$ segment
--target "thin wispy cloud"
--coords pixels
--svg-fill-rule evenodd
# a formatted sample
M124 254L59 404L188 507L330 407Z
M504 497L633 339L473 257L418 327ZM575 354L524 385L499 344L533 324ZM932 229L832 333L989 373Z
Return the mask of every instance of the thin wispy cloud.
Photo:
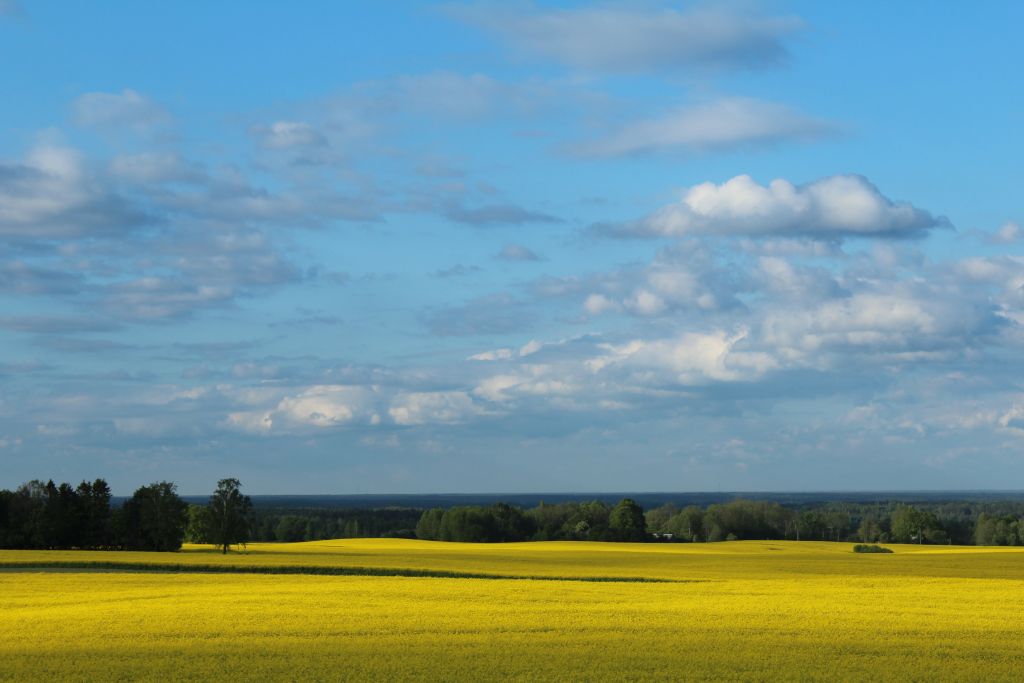
M533 56L550 59L575 69L624 73L704 68L760 68L777 64L785 60L787 53L784 41L805 27L798 17L757 15L724 9L701 8L684 11L642 7L590 7L563 9L532 6L477 5L449 7L448 12L453 16L497 34L513 47Z
M761 146L788 141L806 141L818 139L834 133L837 129L834 125L802 113L787 105L746 98L727 98L689 107L684 107L660 117L632 122L601 138L572 145L567 149L570 153L585 157L614 157L644 154L667 153L681 154L729 149L746 146Z
M168 123L173 119L168 111L149 98L132 89L126 89L119 93L93 92L82 94L73 103L72 108L75 122L81 126L109 129L145 129Z

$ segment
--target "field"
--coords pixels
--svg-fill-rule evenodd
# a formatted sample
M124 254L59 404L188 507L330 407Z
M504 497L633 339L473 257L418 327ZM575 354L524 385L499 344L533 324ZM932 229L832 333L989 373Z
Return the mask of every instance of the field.
M715 679L734 680L1018 680L1024 667L1024 551L1018 549L898 546L892 555L856 555L849 544L766 542L647 545L571 543L476 545L369 539L282 545L265 543L225 557L202 547L172 554L0 551L0 678L6 680L269 680L596 680ZM302 573L224 573L225 569ZM357 568L368 575L342 575Z

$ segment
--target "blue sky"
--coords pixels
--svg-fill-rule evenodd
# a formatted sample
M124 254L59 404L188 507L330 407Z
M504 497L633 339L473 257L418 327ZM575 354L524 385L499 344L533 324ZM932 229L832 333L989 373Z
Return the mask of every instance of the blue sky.
M752 2L718 3L227 3L70 3L0 0L0 328L0 487L37 477L70 480L106 476L119 494L152 480L174 479L185 492L204 493L218 477L236 476L254 493L1018 488L1023 478L1024 211L1020 205L1023 93L1018 86L1021 4Z

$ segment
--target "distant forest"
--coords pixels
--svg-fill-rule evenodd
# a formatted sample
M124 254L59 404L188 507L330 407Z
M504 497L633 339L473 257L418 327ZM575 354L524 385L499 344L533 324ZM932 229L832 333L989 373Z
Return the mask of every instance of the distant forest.
M427 508L382 505L363 508L332 505L330 499L257 497L255 506L244 497L242 527L232 531L232 543L273 541L288 542L364 537L402 537L444 541L483 542L562 540L678 542L713 542L733 540L822 540L873 543L904 543L978 545L1024 545L1024 500L1000 500L990 495L980 500L808 501L791 494L785 503L740 499L705 504L666 503L644 510L636 500L626 497L614 504L606 500L571 500L526 506L500 502L487 505L452 505ZM163 551L179 550L183 542L220 543L212 538L206 505L182 499L172 482L159 482L141 487L129 498L115 499L104 479L77 484L31 481L14 490L0 490L0 547L12 549L125 549Z

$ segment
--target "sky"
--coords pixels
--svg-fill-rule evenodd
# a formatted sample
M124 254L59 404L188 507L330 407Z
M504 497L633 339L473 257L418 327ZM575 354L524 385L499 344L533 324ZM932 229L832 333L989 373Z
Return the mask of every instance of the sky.
M222 477L238 477L248 493L310 494L484 492L1015 489L1024 486L1024 212L1021 204L1024 92L1020 87L1022 3L891 2L562 3L106 2L0 1L0 489L35 478L73 481L104 477L121 496L150 481L172 480L183 493L204 494Z

